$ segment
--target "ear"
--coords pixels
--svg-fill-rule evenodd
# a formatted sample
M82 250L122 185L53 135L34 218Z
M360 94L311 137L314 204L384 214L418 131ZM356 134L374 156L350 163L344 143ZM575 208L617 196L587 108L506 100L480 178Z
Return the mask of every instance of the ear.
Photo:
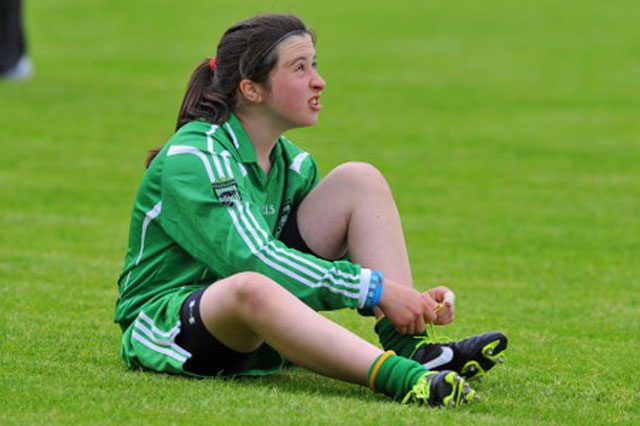
M239 89L245 100L251 103L258 103L262 102L264 95L264 91L263 87L259 84L248 79L241 80L239 85Z

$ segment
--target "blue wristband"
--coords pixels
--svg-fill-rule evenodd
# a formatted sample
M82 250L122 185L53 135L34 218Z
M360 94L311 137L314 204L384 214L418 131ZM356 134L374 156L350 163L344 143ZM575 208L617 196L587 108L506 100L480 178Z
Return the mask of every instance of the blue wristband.
M377 271L372 271L371 276L369 288L365 301L364 306L368 308L376 307L379 303L382 295L382 289L383 277L381 272Z

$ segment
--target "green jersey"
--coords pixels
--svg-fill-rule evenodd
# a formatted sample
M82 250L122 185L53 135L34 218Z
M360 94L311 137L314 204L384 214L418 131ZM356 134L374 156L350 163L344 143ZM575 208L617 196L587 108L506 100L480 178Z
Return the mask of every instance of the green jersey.
M177 291L187 297L192 289L203 288L218 280L243 271L254 271L273 279L315 310L329 310L347 307L363 307L369 287L371 271L347 261L328 261L287 247L277 239L289 215L318 182L317 167L311 156L283 137L279 138L270 156L272 167L267 176L259 165L255 150L241 123L233 114L222 126L203 121L190 122L178 130L149 166L135 200L124 269L119 280L119 296L116 306L115 320L125 330L147 304Z

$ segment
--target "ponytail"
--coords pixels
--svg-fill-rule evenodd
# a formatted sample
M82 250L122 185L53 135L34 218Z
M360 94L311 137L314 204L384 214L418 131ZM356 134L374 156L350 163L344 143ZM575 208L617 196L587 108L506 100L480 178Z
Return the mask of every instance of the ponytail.
M187 90L183 99L179 112L176 125L176 131L185 124L191 121L199 119L204 119L215 124L222 124L227 120L231 109L230 101L232 100L230 94L220 93L214 86L213 71L210 66L213 61L208 59L200 63L193 73L190 79Z
M150 165L153 160L158 154L162 149L164 146L164 144L159 146L148 151L145 167L148 169Z
M177 120L176 127L176 131L188 122L201 119L217 124L222 124L227 120L231 111L230 100L227 96L215 90L213 83L213 77L214 73L211 67L216 62L212 59L207 59L198 65L192 74L185 94L182 101ZM147 169L152 161L162 149L164 144L149 151L146 161L146 167Z

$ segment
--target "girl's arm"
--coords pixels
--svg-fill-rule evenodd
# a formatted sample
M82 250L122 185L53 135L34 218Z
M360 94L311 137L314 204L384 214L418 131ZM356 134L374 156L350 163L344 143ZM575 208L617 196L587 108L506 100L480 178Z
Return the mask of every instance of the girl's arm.
M178 244L193 257L202 262L219 278L245 271L259 272L273 279L315 310L324 310L363 306L369 289L371 271L347 261L330 262L289 248L273 237L257 206L252 203L241 184L233 177L234 173L220 175L210 152L191 147L171 146L164 163L161 190L163 210L161 217L161 226ZM239 170L236 165L232 163L233 170Z

